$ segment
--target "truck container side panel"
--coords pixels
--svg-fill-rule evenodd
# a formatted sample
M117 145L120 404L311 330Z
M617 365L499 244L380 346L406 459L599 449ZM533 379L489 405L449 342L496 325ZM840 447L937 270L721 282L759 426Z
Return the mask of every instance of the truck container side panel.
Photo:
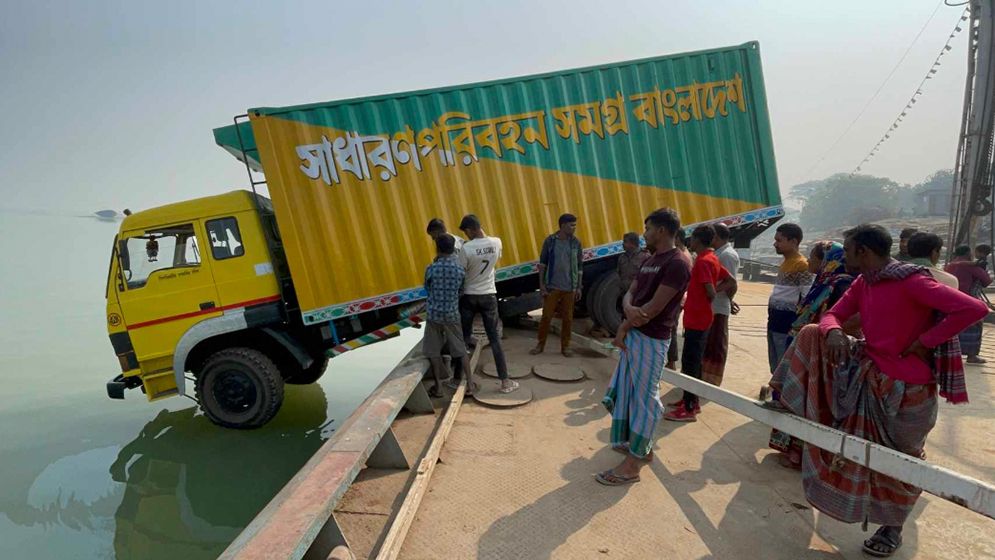
M301 305L308 323L418 298L423 269L435 254L424 228L430 218L443 217L452 231L466 212L479 215L488 233L503 238L502 278L533 271L541 240L555 229L558 215L570 211L580 218L579 234L591 258L609 253L625 231L640 231L645 214L663 205L677 208L686 224L780 206L756 43L743 46L469 86L297 107L250 110L253 135L267 179Z

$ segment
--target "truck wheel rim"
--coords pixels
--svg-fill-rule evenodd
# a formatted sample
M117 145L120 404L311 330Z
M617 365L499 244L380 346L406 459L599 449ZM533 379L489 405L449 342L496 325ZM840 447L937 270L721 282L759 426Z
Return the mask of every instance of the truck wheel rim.
M256 386L245 372L234 370L227 370L218 375L212 387L218 405L226 411L237 413L245 412L253 407L258 399L258 392Z

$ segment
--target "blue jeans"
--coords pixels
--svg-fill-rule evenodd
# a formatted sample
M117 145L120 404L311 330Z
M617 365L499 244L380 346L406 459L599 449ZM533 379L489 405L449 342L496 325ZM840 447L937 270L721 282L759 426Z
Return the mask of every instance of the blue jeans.
M786 351L789 337L788 333L781 333L768 330L767 335L768 356L770 369L771 373L773 373Z

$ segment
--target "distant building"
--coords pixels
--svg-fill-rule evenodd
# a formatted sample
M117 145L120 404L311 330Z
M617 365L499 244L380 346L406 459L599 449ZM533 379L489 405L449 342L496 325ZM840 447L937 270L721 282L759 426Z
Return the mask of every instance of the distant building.
M945 216L950 214L951 210L951 203L952 185L948 185L944 187L937 187L932 185L922 187L917 193L918 197L917 214L924 216Z

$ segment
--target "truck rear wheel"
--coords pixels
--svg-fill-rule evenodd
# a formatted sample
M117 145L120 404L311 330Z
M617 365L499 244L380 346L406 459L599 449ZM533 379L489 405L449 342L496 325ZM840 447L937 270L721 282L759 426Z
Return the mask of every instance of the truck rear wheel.
M601 289L608 274L601 274L591 285L584 295L584 303L589 315L598 326L603 326L603 322L600 316L596 303L598 300Z
M240 429L250 429L260 427L273 418L282 404L284 392L284 383L276 366L267 355L255 349L238 347L218 351L208 357L197 376L196 395L202 411L212 422L225 427Z
M306 368L301 368L299 364L295 361L291 364L289 364L287 369L283 369L285 383L296 385L305 385L314 383L322 376L326 369L329 361L327 356L315 357L311 365Z
M623 322L623 315L621 303L626 290L619 276L613 273L608 273L600 280L594 301L592 301L593 314L601 326L614 335Z

